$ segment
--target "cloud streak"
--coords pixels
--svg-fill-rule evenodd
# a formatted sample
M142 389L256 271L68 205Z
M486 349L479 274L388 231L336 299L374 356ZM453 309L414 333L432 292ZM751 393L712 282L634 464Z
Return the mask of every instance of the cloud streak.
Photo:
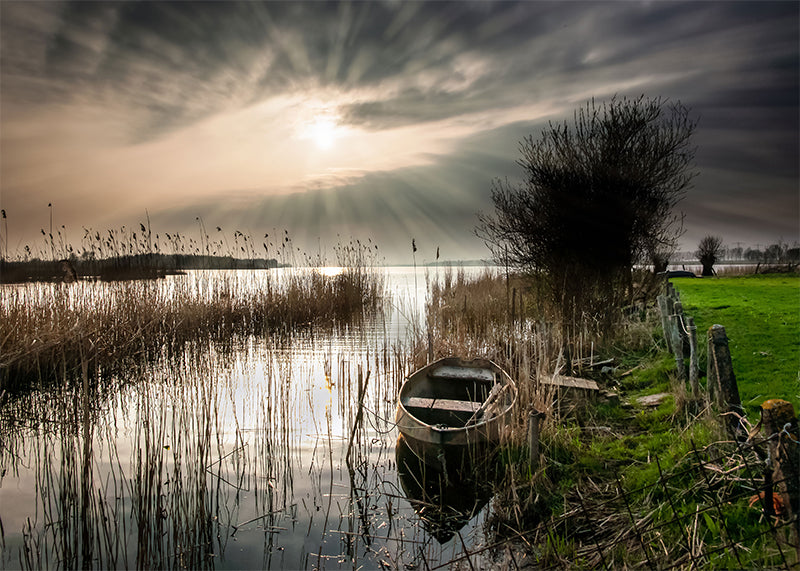
M796 3L772 2L513 3L318 3L0 2L0 158L2 202L20 238L41 219L47 202L55 202L69 226L128 224L146 208L164 224L190 228L200 211L213 223L261 228L289 224L310 243L345 231L382 236L388 245L428 235L452 245L458 256L479 257L486 254L472 236L476 210L489 209L488 190L492 177L519 178L517 143L524 135L537 133L549 121L569 120L573 110L590 98L644 94L682 100L699 117L697 165L702 174L686 201L688 241L708 231L740 236L797 235L799 12ZM308 127L320 116L336 118L336 138L327 151L314 143ZM770 205L753 216L758 202Z

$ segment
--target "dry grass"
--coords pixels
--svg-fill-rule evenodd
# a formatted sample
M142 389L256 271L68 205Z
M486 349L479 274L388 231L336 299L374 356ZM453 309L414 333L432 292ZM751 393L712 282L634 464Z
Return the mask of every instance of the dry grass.
M225 341L237 336L284 333L298 326L320 325L356 320L378 308L383 295L384 276L374 265L372 255L360 246L348 246L339 254L340 270L327 276L314 269L297 269L257 272L241 271L197 272L165 281L144 280L117 282L38 283L3 287L0 309L0 390L17 384L46 381L56 377L75 377L82 362L88 362L92 373L113 371L128 366L130 360L143 356L150 357L172 352L192 342Z
M558 313L545 302L536 282L519 276L508 276L488 270L475 278L467 278L463 271L453 273L447 269L441 279L430 279L427 305L427 338L420 339L415 357L415 364L421 366L426 358L453 355L489 358L507 370L517 381L520 392L519 422L524 424L529 409L534 407L552 417L551 395L541 386L541 380L558 375L579 375L601 358L601 347L608 349L619 344L631 349L639 349L652 343L652 326L655 317L647 312L635 312L628 318L621 314L616 319L618 326L612 331L602 328L600 320L584 315L574 316L569 323L560 323L554 318Z
M431 332L427 340L420 340L416 356L418 366L429 352L434 358L453 354L491 359L507 370L517 383L519 394L515 420L507 435L504 447L505 472L501 472L495 507L497 519L503 528L522 530L537 517L533 512L547 511L545 494L549 486L542 471L531 473L528 468L527 434L529 413L534 409L545 414L540 425L543 442L572 438L563 428L565 408L557 406L553 387L542 382L561 375L598 377L599 370L592 365L614 352L618 354L620 345L631 351L645 349L652 344L656 316L646 311L634 312L627 317L621 313L615 319L618 326L611 331L603 328L599 320L585 315L574 316L569 323L557 322L558 312L544 301L535 281L528 281L520 277L488 272L474 279L467 279L462 271L455 275L445 274L444 279L429 284L427 324ZM582 413L591 417L591 409Z

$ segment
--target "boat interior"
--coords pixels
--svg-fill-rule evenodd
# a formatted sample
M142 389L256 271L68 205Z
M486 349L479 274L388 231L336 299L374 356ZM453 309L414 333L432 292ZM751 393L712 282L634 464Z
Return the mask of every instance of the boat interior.
M429 425L444 425L448 427L458 428L477 423L484 419L487 401L490 397L499 396L501 384L496 381L495 374L492 370L483 368L471 368L442 366L433 370L407 384L401 398L406 409L419 420Z

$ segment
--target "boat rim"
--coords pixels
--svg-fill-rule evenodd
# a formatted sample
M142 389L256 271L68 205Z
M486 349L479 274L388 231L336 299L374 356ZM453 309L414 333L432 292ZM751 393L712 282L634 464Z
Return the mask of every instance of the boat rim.
M510 413L517 401L518 397L518 389L515 382L508 372L493 361L489 359L481 358L476 358L468 361L454 356L449 357L444 357L430 363L416 370L407 377L402 384L398 393L398 405L406 415L422 426L439 433L460 432L460 431L471 430L496 421L497 419ZM477 361L485 363L493 368L505 378L505 384L509 384L513 389L513 397L511 402L498 417L482 420L470 426L456 427L452 427L444 425L436 425L425 423L417 418L413 413L408 410L403 402L402 397L403 390L407 383L416 375L427 369L432 368L436 365L442 366L448 362L454 361L461 363L473 363Z

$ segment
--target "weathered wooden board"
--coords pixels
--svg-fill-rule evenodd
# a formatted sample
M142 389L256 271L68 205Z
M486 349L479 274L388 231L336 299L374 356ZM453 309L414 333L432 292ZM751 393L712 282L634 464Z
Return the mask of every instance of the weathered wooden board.
M594 391L600 391L599 387L595 381L587 379L563 376L557 376L555 379L551 378L544 378L540 380L541 384L564 388L573 388Z
M426 408L442 410L458 412L465 412L472 413L480 409L481 402L444 399L414 397L410 397L403 404L407 407L411 407Z
M482 368L463 367L451 366L441 366L431 371L428 376L432 378L447 379L476 379L482 381L492 382L494 379L494 374L491 370Z

